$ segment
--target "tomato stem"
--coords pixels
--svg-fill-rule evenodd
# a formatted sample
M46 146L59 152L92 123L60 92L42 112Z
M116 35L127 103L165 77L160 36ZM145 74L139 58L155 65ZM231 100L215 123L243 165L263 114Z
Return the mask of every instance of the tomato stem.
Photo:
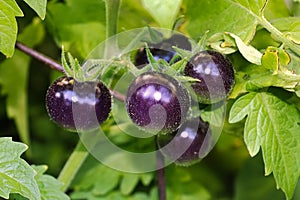
M45 55L40 53L29 47L25 45L20 42L16 42L16 48L30 56L44 63L49 66L53 69L57 70L61 72L64 72L62 65L61 65L54 60Z
M67 161L60 173L58 177L58 180L63 183L62 191L66 192L72 182L72 181L80 168L87 157L89 153L83 145L80 139L75 149Z
M56 61L41 53L19 42L16 42L16 48L30 56L35 59L42 62L51 67L51 68L64 73L64 69L62 65L61 65ZM110 89L112 96L120 101L125 101L125 96L122 94Z
M156 150L157 148L156 155L157 169L156 173L158 185L158 192L159 200L166 200L166 188L165 171L164 162L164 158L160 151L157 149L159 148L156 144Z

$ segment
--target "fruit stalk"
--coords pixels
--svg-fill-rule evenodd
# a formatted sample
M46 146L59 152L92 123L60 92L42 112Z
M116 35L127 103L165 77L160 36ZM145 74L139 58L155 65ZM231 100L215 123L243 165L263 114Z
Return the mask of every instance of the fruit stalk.
M166 186L165 173L164 162L164 158L160 151L159 152L158 147L156 144L157 153L156 151L157 169L156 173L158 184L158 192L159 200L166 200Z
M30 56L35 59L42 62L51 67L51 68L64 73L64 70L62 65L61 65L56 61L41 53L19 42L16 42L16 48ZM111 93L113 97L119 100L124 102L125 100L125 96L122 94L116 91L110 89L110 93Z
M65 164L58 177L58 180L63 183L62 191L66 192L72 181L83 163L87 157L89 153L88 152L85 148L80 140L79 141L75 149L69 158L66 164Z

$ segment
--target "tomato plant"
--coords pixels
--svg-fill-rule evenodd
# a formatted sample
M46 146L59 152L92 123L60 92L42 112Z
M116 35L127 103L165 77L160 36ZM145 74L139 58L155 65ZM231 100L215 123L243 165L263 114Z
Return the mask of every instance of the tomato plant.
M87 0L0 0L0 184L0 199L118 199L159 199L244 199L300 199L300 0L210 0L204 1L182 0Z

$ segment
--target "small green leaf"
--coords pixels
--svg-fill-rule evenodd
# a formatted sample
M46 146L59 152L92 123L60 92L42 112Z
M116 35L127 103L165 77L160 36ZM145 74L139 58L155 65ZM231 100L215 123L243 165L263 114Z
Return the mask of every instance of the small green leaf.
M281 49L274 47L270 47L272 46L268 47L263 55L262 60L262 66L269 70L273 71L273 74L278 74L278 70L287 67L290 61L290 58L288 54L282 49Z
M300 140L299 129L300 115L298 110L293 106L268 93L249 93L236 101L232 106L229 117L229 122L234 123L242 120L246 115L247 117L244 132L244 139L251 156L255 156L261 147L265 164L265 174L268 175L273 172L274 177L278 188L281 188L285 193L288 200L292 197L295 187L300 175Z
M15 0L0 0L0 22L1 26L0 35L0 52L1 52L8 57L10 57L13 55L17 36L17 23L15 17L19 17L23 16L23 13L16 3Z
M240 52L248 61L257 65L261 65L261 61L262 55L259 51L252 46L246 44L242 41L240 37L232 33L228 33L230 36L234 38L237 46Z
M150 0L152 1L146 0L142 0L144 8L148 11L161 27L171 29L176 19L181 3L182 0L164 0L162 4L162 0Z
M230 37L228 34L224 33L217 33L213 35L207 40L207 45L219 52L225 54L229 54L234 53L237 49L236 43L234 39L235 38Z
M0 154L0 196L4 198L8 199L10 193L18 193L27 198L34 200L38 200L41 198L40 193L37 182L34 178L36 174L33 168L29 165L22 159L20 157L23 152L27 149L26 145L21 143L13 142L11 138L0 138L0 147L1 145Z
M277 72L277 71L279 67L279 59L277 53L278 55L278 50L277 52L276 48L272 47L268 47L264 54L262 58L262 64L265 68L275 72Z
M46 14L46 10L47 0L24 0L39 16L42 19L44 19Z
M45 175L44 173L47 169L47 166L32 166L33 168L37 173L37 174L35 177L36 180L41 193L41 199L44 200L51 200L55 199L60 200L66 200L71 199L61 190L62 186L62 183L57 180L53 177L49 175Z
M129 195L132 191L133 193L133 191L137 185L139 181L139 175L137 174L123 174L123 177L120 184L120 189L122 194L125 195Z

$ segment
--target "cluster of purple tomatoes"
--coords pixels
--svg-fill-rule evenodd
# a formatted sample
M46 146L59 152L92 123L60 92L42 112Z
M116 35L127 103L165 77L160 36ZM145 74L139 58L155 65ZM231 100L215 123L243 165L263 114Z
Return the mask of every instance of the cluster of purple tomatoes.
M211 131L208 123L203 121L200 117L188 117L191 107L191 103L194 99L190 93L193 92L196 97L197 104L211 104L226 99L234 84L234 71L231 62L221 54L215 51L209 50L197 52L187 63L182 73L183 76L187 76L199 80L188 85L180 82L176 78L164 73L151 70L140 75L133 80L127 91L125 103L128 115L134 124L146 131L155 133L157 145L161 150L165 157L174 161L179 164L184 164L197 161L201 155L201 148L205 148L205 138L211 134ZM96 128L109 117L111 111L112 101L112 97L109 89L100 81L92 81L80 82L71 77L63 76L54 81L47 91L46 100L46 107L49 115L52 120L63 127L69 130L78 131L92 129ZM189 41L185 36L177 34L156 44L149 44L149 49L155 60L164 59L167 63L171 62L175 63L181 59L172 47L176 47L187 51L193 50ZM134 56L133 62L138 69L144 68L150 62L145 47L138 49Z

